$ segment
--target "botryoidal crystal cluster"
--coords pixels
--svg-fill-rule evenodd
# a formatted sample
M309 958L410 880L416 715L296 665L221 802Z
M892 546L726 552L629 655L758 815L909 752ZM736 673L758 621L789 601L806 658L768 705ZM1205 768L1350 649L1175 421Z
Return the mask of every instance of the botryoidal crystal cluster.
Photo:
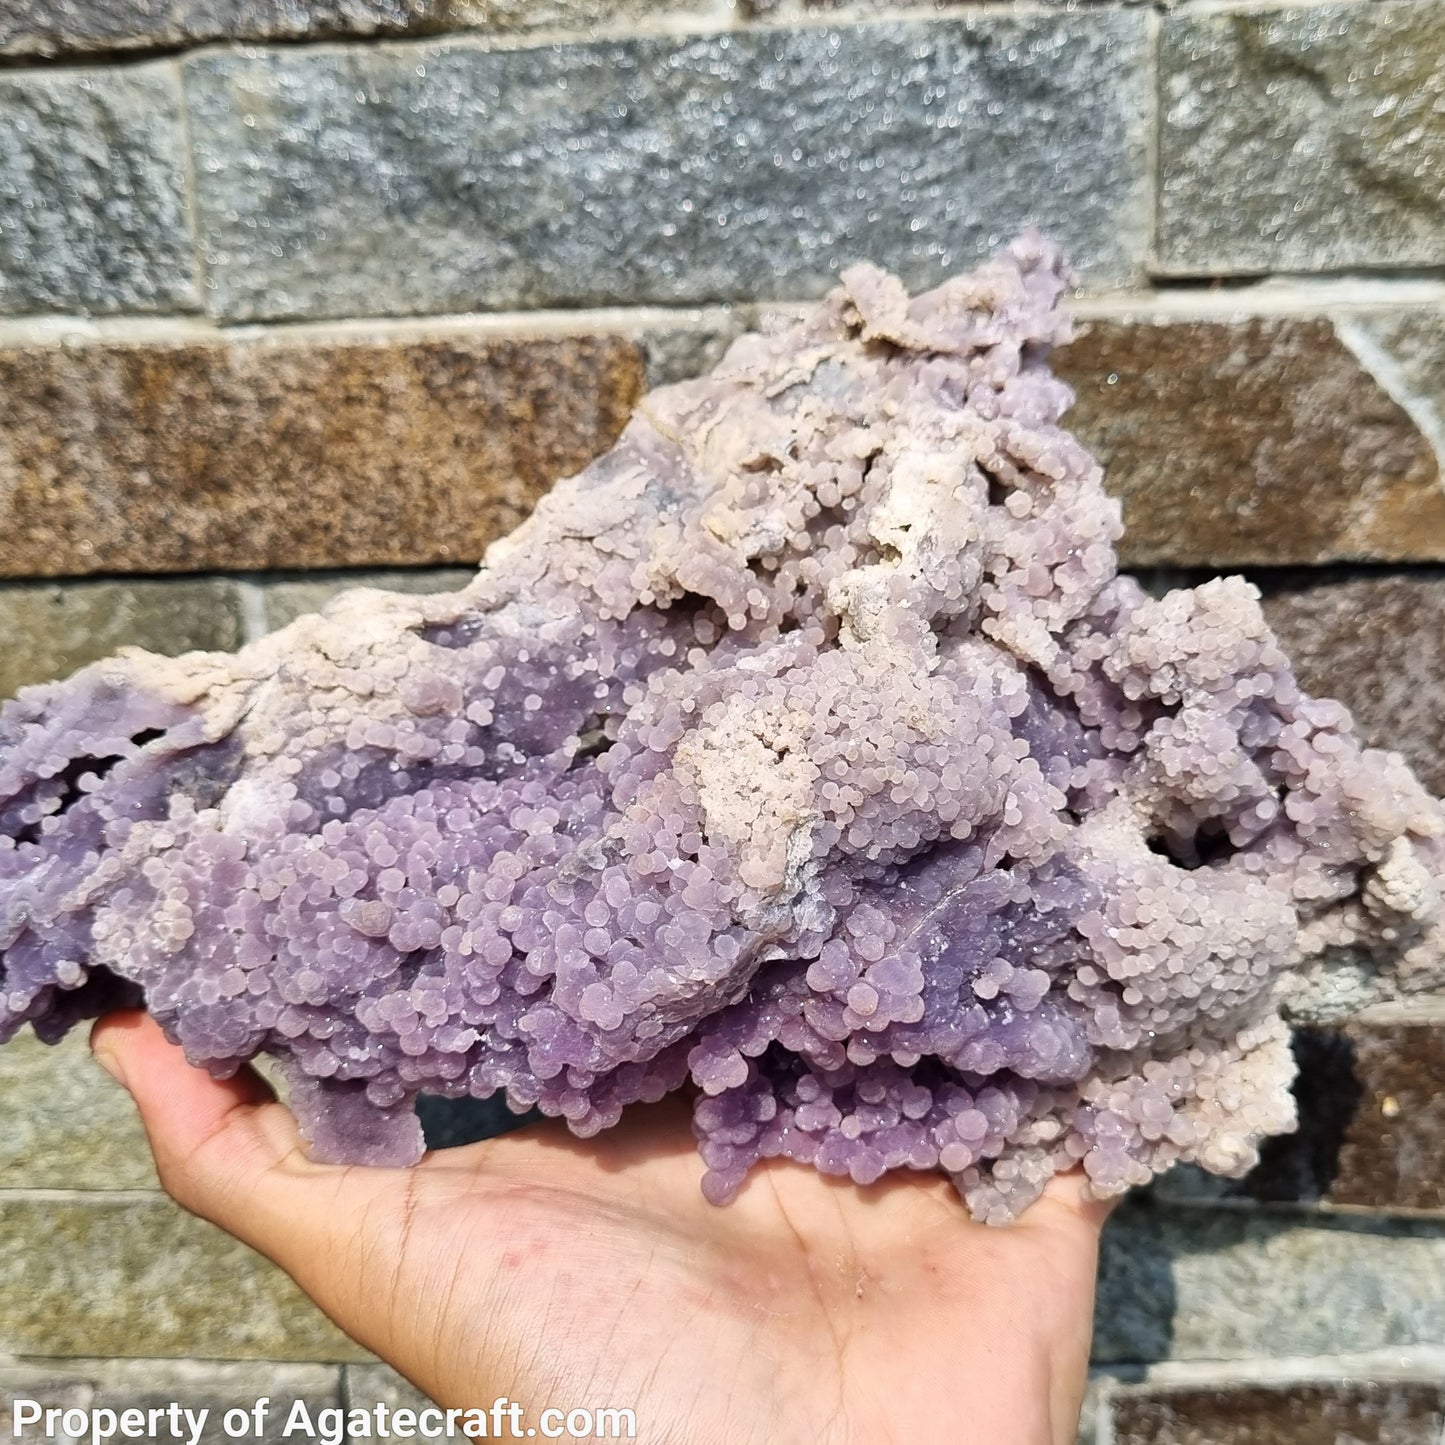
M913 299L885 272L859 265L808 320L736 342L711 377L652 392L612 451L552 492L461 592L421 598L361 589L237 653L163 659L133 651L22 695L0 712L0 1039L28 1023L47 1041L102 1009L141 1001L196 1063L223 1077L260 1052L278 1057L313 1158L405 1166L423 1152L414 1095L505 1096L590 1134L615 1124L628 1104L690 1089L708 1199L727 1201L756 1160L784 1156L866 1184L895 1169L946 1171L977 1218L1003 1222L1028 1204L1054 1172L1081 1163L1098 1194L1119 1192L1180 1159L1236 1175L1293 1119L1288 1017L1325 1015L1445 980L1445 815L1394 755L1360 748L1342 706L1302 695L1247 583L1229 578L1154 598L1115 570L1121 516L1093 459L1058 423L1072 397L1046 366L1070 275L1048 244L1027 236L980 269Z

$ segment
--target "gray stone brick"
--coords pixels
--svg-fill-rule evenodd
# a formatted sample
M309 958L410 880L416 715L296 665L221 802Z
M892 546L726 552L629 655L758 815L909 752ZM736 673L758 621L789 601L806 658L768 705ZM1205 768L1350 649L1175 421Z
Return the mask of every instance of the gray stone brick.
M8 0L0 17L0 55L39 56L187 45L218 39L310 39L403 32L434 27L446 19L447 0Z
M1404 308L1352 320L1341 331L1359 349L1368 353L1372 344L1379 348L1384 361L1375 363L1387 375L1401 403L1411 412L1423 432L1432 440L1438 452L1445 457L1445 315L1437 310Z
M89 1055L86 1030L80 1029L54 1047L39 1043L27 1029L0 1051L0 1097L6 1102L6 1126L0 1133L0 1189L69 1189L114 1190L158 1188L150 1152L137 1113L127 1093L106 1075Z
M0 17L0 56L32 57L191 45L216 40L319 40L334 37L415 34L456 27L503 32L554 30L586 32L599 26L658 19L659 14L722 20L732 12L731 0L501 0L8 0Z
M641 331L637 338L643 350L648 386L655 387L704 375L719 363L731 342L757 323L745 308L716 308L702 314L705 318L702 325L656 325Z
M415 1409L422 1408L431 1403L427 1397L386 1364L350 1364L344 1368L344 1390L348 1408L373 1409L379 1403L384 1403L389 1410L398 1408ZM440 1438L463 1440L464 1436L459 1432L445 1435Z
M172 581L70 582L63 584L0 584L0 698L8 697L24 685L58 678L89 662L111 655L122 645L135 645L170 656L193 650L231 650L241 642L241 606L235 585L225 579Z
M1435 1344L1445 1336L1445 1224L1417 1221L1283 1215L1162 1205L1147 1199L1121 1207L1106 1229L1095 1319L1094 1357L1101 1363L1179 1359L1238 1359L1259 1355L1303 1357Z
M48 1406L114 1410L163 1408L174 1402L193 1411L208 1410L200 1445L220 1445L229 1439L223 1428L224 1413L233 1408L250 1410L261 1397L269 1398L270 1406L260 1434L245 1437L265 1445L309 1439L303 1428L285 1435L286 1422L294 1402L303 1402L314 1424L318 1410L341 1407L340 1370L335 1367L278 1363L236 1363L194 1360L88 1360L0 1365L0 1423L5 1422L14 1399L36 1400ZM164 1426L157 1439L170 1438Z
M133 68L0 73L0 314L48 311L145 312L195 309L200 298L185 194L186 151L177 78L172 65Z
M1208 14L1176 13L1162 21L1159 262L1166 272L1184 274L1438 265L1445 261L1445 110L1439 102L1445 79L1445 6L1406 0Z
M146 1356L184 1358L332 1361L364 1360L370 1357L331 1325L285 1275L243 1245L160 1196L42 1195L35 1197L0 1193L0 1354L52 1357Z
M396 592L425 594L459 590L475 576L473 569L422 569L414 571L354 572L326 574L263 583L264 617L268 630L277 629L306 614L319 611L341 592L360 587L378 588Z
M939 21L757 31L495 50L467 41L341 50L199 55L186 63L204 247L214 283L210 305L223 318L462 311L480 308L804 295L824 291L844 263L866 256L898 269L913 286L968 265L1030 221L1056 235L1095 283L1121 279L1138 268L1145 220L1145 21L1138 13L1105 11L1063 16L990 13Z

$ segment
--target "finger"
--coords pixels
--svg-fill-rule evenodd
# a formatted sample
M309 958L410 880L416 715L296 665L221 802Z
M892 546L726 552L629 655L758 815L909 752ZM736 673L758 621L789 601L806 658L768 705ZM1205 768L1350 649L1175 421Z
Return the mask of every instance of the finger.
M1119 1194L1101 1197L1095 1193L1087 1176L1080 1167L1055 1175L1048 1181L1038 1201L1023 1217L1024 1221L1041 1216L1054 1223L1063 1222L1083 1226L1085 1234L1097 1236L1123 1196Z
M102 1018L92 1030L92 1047L98 1061L131 1092L145 1127L163 1187L186 1208L236 1235L294 1273L296 1262L314 1258L328 1240L352 1227L374 1198L380 1180L366 1181L367 1174L382 1176L391 1171L353 1171L311 1164L305 1157L294 1121L262 1079L248 1067L224 1082L187 1062L181 1048L168 1042L157 1024L144 1013L129 1011Z

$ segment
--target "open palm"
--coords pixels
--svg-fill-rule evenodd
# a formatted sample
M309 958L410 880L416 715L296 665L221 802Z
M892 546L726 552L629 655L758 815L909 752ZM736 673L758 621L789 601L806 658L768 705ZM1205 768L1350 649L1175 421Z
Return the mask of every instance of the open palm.
M638 1439L662 1445L771 1445L937 1441L957 1445L1060 1445L1073 1439L1088 1352L1097 1239L1106 1208L1087 1200L1078 1178L1059 1178L1019 1222L1001 1229L974 1224L941 1176L896 1177L865 1189L785 1162L759 1167L729 1207L707 1205L698 1188L702 1170L682 1101L634 1109L606 1136L579 1142L560 1125L542 1123L491 1141L431 1154L414 1170L322 1166L305 1160L292 1119L254 1072L221 1084L189 1065L146 1015L125 1012L95 1026L96 1054L136 1097L164 1186L182 1205L243 1239L282 1267L338 1325L446 1407L488 1407L498 1395L520 1402L533 1422L544 1408L633 1409Z

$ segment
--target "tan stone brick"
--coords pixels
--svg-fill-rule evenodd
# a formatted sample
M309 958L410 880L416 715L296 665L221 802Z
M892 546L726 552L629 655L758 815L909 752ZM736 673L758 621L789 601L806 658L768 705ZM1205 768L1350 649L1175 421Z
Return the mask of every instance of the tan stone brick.
M0 1195L0 1353L62 1357L134 1356L326 1361L366 1360L369 1356L328 1322L284 1274L244 1246L160 1196Z
M165 1409L173 1402L194 1412L207 1411L199 1445L222 1445L230 1439L223 1426L224 1414L231 1409L250 1410L263 1396L272 1402L259 1434L245 1437L264 1445L306 1440L304 1430L285 1431L293 1402L303 1402L314 1424L318 1410L340 1406L340 1370L336 1366L287 1364L273 1361L236 1363L204 1360L111 1359L0 1364L0 1429L13 1419L10 1408L17 1399L34 1400L45 1406L94 1410ZM169 1425L163 1423L159 1433L147 1437L154 1442L171 1440ZM37 1427L30 1426L24 1438L37 1439Z
M553 480L576 471L615 440L643 386L643 357L637 342L619 337L486 338L460 333L405 341L384 333L325 340L268 336L226 340L15 345L0 350L0 576L50 576L110 572L333 567L476 561L489 540L514 528Z
M149 1148L130 1097L90 1057L85 1030L77 1030L56 1046L41 1044L27 1029L0 1050L0 1097L6 1102L6 1126L0 1133L0 1188L113 1190L158 1188Z

